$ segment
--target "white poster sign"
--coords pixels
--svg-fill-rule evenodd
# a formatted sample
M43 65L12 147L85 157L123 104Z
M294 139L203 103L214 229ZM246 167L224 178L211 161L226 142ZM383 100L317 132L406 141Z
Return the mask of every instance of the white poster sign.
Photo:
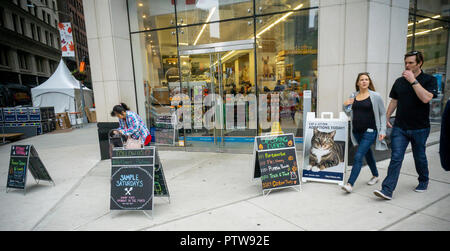
M60 33L61 45L62 57L75 57L75 47L73 39L73 35L71 25L71 23L59 23L58 28Z
M332 183L336 183L342 185L344 184L345 173L347 160L348 136L348 118L345 113L341 112L339 119L333 119L333 113L322 113L322 118L316 118L314 113L308 113L305 130L304 145L304 157L302 181L315 181ZM325 115L330 115L330 118L325 118Z

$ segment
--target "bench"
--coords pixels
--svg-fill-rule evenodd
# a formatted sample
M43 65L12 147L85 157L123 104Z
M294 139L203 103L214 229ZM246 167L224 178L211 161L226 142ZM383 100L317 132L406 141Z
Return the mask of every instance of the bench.
M0 134L0 138L4 139L3 140L3 144L5 141L5 139L12 140L19 139L25 134L23 133L9 133L5 134Z

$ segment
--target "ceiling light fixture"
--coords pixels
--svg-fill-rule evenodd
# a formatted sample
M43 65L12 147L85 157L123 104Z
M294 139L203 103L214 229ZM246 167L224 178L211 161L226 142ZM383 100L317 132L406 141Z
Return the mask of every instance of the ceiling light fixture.
M193 45L196 45L199 39L206 28L207 24L206 24L204 24L200 32L195 41ZM211 18L213 13L215 12L216 8L215 6L210 12L210 13L206 21L206 23L208 23L209 22Z

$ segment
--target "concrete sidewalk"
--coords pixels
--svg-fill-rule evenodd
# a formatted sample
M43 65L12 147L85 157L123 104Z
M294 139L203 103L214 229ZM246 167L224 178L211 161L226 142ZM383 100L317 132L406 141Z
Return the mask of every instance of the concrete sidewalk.
M411 152L406 155L398 187L392 201L382 201L373 195L372 190L380 188L380 183L372 187L365 184L371 176L368 168L363 168L352 194L346 194L336 185L317 183L304 183L301 192L286 190L274 192L263 198L260 181L252 181L252 155L238 154L159 151L171 195L171 203L161 198L156 198L152 220L140 212L109 212L110 179L110 160L99 161L98 142L95 125L66 134L41 136L18 143L34 144L56 183L56 187L45 185L33 185L34 181L30 176L26 196L19 190L5 194L10 145L0 146L0 230L148 230L152 231L167 230L247 230L251 231L268 230L450 230L450 175L440 167L437 143L427 149L431 178L429 190L421 195L412 190L418 183ZM389 160L378 162L381 177L385 176ZM300 151L298 156L300 164L302 159ZM438 137L432 133L430 140Z

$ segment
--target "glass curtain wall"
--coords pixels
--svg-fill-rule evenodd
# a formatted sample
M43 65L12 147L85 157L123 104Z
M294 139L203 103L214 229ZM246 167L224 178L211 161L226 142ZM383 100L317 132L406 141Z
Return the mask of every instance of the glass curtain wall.
M200 150L244 152L253 152L253 137L270 131L273 123L279 121L283 133L293 133L298 138L302 137L302 106L304 90L311 90L313 95L312 112L316 109L318 14L318 1L293 0L127 0L133 55L133 61L139 110L144 116L149 127L159 127L157 119L161 114L176 114L176 127L174 146L183 147L187 150Z
M439 123L441 118L443 106L450 96L450 87L445 85L448 78L448 50L449 34L450 18L442 13L444 8L440 1L424 1L414 0L410 2L410 13L408 25L407 46L407 51L417 50L423 52L425 58L425 62L423 66L423 71L436 77L438 81L438 88L439 96L431 101L431 105L430 118L432 122Z

